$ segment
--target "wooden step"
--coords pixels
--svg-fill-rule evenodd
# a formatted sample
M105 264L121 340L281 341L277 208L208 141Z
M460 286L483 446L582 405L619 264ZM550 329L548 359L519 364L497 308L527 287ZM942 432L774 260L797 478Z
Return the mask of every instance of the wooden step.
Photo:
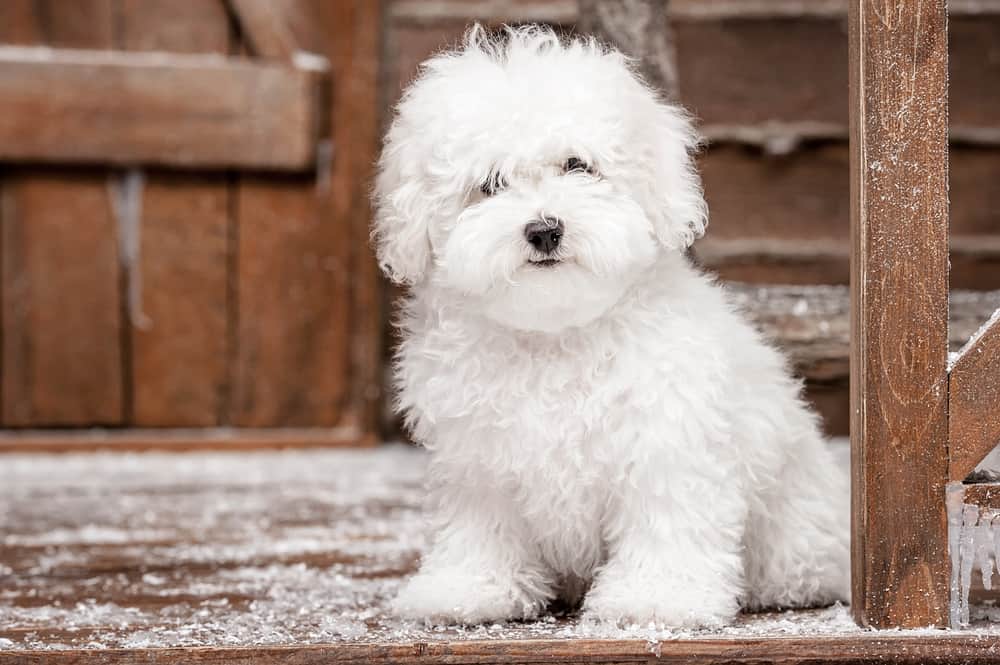
M427 540L420 504L427 455L399 445L366 450L171 454L13 455L3 458L0 488L0 665L235 663L298 665L344 663L783 662L878 662L890 656L894 662L983 662L1000 657L1000 626L982 622L991 610L975 607L969 632L923 630L874 633L856 627L846 607L742 615L730 627L699 631L600 626L583 621L575 614L551 615L537 621L439 629L395 619L386 607L402 579L411 573Z

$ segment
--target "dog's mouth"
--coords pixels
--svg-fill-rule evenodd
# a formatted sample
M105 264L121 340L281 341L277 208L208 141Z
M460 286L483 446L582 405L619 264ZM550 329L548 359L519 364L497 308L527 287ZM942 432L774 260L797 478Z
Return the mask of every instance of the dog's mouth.
M529 264L539 267L544 268L552 267L563 262L559 259L549 258L550 259L534 260L529 260Z

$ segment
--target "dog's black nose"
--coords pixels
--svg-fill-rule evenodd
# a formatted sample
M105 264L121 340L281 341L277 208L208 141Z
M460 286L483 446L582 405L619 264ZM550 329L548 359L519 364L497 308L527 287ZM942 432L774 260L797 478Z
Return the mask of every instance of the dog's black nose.
M527 224L524 230L527 241L537 250L545 254L552 254L559 246L564 230L564 225L562 221L552 217L544 217L540 220Z

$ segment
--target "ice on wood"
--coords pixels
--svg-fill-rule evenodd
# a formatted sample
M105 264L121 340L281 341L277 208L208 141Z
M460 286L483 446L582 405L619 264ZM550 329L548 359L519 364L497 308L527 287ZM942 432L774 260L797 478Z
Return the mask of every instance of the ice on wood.
M122 176L113 176L111 182L111 191L113 207L118 227L120 251L120 259L128 279L127 308L131 324L138 329L148 329L152 323L142 310L142 288L140 263L141 239L142 202L145 178L143 172L136 168L130 168Z
M991 590L994 572L1000 572L1000 511L985 509L964 502L964 489L961 483L952 483L948 489L949 551L951 562L951 593L950 620L952 627L964 627L970 624L970 604L969 599L974 572L980 576L984 589Z

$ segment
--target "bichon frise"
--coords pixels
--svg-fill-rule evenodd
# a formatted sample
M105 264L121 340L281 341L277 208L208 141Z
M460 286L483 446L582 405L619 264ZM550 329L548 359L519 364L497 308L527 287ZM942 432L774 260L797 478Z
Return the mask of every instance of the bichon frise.
M735 310L723 290L692 266L683 251L705 230L707 210L691 155L698 139L685 112L660 100L634 73L625 55L584 38L563 41L546 27L510 28L497 38L476 27L457 50L432 57L402 98L385 141L377 175L375 237L380 265L392 280L408 285L397 365L399 404L416 439L431 451L430 480L435 533L418 573L404 586L393 607L403 616L438 622L468 623L534 617L557 597L572 603L582 600L585 617L684 628L729 622L741 608L796 607L848 599L848 489L785 362Z

